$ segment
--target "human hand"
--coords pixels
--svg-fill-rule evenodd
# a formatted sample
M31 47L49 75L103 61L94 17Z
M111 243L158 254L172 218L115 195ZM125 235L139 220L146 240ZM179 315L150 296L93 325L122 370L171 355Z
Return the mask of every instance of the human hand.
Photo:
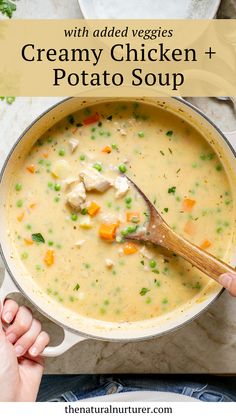
M20 306L14 301L9 299L4 302L2 309L0 308L0 402L14 402L35 401L36 399L44 368L43 360L40 355L49 342L49 337L47 333L41 330L41 324L38 320L34 319L30 310L24 306Z
M229 291L232 296L236 297L236 272L235 274L231 273L225 273L221 275L220 275L219 279L219 283Z

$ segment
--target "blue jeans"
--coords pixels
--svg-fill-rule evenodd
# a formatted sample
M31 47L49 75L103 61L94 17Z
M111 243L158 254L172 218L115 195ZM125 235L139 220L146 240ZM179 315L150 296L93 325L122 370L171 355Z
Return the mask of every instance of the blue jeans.
M155 391L170 392L189 396L202 401L211 402L236 402L236 377L223 377L207 375L139 375L44 375L38 395L37 402L46 401L69 402L77 401L82 399L107 395L117 393L137 391Z

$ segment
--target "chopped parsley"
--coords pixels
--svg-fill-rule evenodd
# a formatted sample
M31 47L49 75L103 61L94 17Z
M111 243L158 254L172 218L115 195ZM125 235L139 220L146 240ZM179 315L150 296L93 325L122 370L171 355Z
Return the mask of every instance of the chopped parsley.
M151 291L150 290L146 288L142 288L140 291L140 295L143 296L144 296L148 293L147 292Z
M168 193L171 194L175 194L176 190L176 188L174 185L172 188L171 186L168 190Z
M45 243L45 240L41 233L33 233L32 236L32 240L38 243Z

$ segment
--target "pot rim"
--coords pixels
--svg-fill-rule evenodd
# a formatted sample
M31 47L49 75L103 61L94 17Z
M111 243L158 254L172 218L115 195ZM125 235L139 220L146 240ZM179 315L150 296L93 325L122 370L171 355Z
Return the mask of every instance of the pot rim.
M39 312L54 323L71 333L82 337L86 339L104 340L104 337L79 331L67 325L56 319L38 306L38 305L32 298L28 296L27 292L22 289L17 280L12 273L8 263L5 257L0 237L0 255L4 263L6 270L14 284L19 291ZM129 342L149 340L158 337L163 336L178 330L192 322L208 309L210 305L216 301L225 290L223 287L215 296L214 298L209 301L205 307L195 314L181 323L168 329L169 330L154 333L147 336L124 338L111 338L107 335L106 340L112 342ZM9 161L14 151L27 132L44 116L58 106L74 98L71 96L61 100L48 108L37 117L30 124L22 133L12 147L5 160L0 172L0 186ZM217 131L229 148L235 158L236 158L236 151L231 144L224 133L221 130L211 119L195 106L184 99L179 97L171 97L171 99L177 100L193 110L210 124ZM108 100L112 100L112 98L107 98Z

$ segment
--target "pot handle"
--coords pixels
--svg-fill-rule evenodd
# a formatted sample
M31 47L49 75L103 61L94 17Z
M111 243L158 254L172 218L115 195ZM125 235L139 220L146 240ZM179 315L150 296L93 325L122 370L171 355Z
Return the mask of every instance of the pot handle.
M19 289L17 287L6 270L5 269L4 275L4 279L2 284L0 288L0 304L2 305L8 294L9 295L11 293L20 293Z
M42 356L47 357L55 357L61 355L71 348L76 344L86 339L74 333L64 329L64 338L62 342L57 346L53 347L54 346L50 346L46 347L42 354ZM6 297L11 293L16 293L14 292L20 293L19 289L17 287L11 278L7 271L5 271L4 278L3 282L0 288L0 301L1 307Z
M59 356L63 354L68 350L70 349L78 343L87 339L63 328L64 332L64 338L62 342L57 346L53 347L54 346L50 346L46 347L42 354L42 356L47 357L55 357Z

